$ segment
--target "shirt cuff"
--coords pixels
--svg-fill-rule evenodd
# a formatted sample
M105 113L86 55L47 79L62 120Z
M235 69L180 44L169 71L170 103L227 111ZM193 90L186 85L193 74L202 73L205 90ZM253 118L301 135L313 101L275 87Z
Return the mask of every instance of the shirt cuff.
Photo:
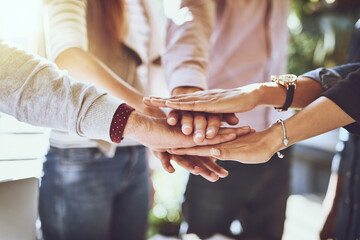
M85 136L92 139L101 139L106 141L111 142L110 136L109 134L111 122L115 112L119 106L124 102L119 99L107 94L105 94L97 99L89 108L86 114L83 118L80 126L77 132L80 136Z
M331 69L323 68L319 68L312 71L306 73L300 76L301 77L307 77L312 79L320 83L323 89L326 90L330 88L336 84L337 82L342 80L342 77L335 71Z
M170 93L172 93L175 88L180 87L188 86L193 87L197 87L203 89L207 89L207 79L206 75L199 71L200 70L189 68L184 68L176 70L172 73L168 81L168 84Z
M124 103L117 108L117 109L114 115L113 116L110 128L110 138L112 142L116 143L120 143L123 138L124 129L125 129L128 119L130 115L135 109L128 105Z
M336 104L346 113L353 118L356 122L344 127L350 132L356 134L360 134L360 96L359 92L360 90L360 81L358 81L358 76L360 76L360 71L358 71L350 74L345 80L340 82L328 90L321 95L328 98Z

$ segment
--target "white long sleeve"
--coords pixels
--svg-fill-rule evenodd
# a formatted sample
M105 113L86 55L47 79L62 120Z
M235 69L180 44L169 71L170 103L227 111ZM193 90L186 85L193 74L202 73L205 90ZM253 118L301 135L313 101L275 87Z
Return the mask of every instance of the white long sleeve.
M105 92L96 88L92 85L81 83L76 81L67 75L66 71L61 71L52 63L42 58L28 53L15 47L11 46L0 40L0 111L16 117L18 120L38 126L48 127L67 131L91 138L110 141L109 130L112 118L118 106L123 102L116 98L109 95Z

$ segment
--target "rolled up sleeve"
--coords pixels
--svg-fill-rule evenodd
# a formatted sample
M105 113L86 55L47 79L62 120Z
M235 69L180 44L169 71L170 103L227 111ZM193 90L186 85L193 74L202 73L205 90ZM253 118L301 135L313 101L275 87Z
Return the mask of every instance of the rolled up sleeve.
M69 0L65 1L61 0L46 0L44 6L44 17L43 21L44 27L44 35L46 50L46 57L52 61L53 61L64 51L70 48L77 47L88 51L88 45L86 21L86 0Z
M191 86L207 89L207 68L209 59L210 47L210 41L215 19L215 1L211 0L196 0L198 1L182 0L179 8L172 12L172 14L167 16L169 20L168 24L166 42L166 53L162 56L165 75L170 92L172 92L174 88L182 86Z

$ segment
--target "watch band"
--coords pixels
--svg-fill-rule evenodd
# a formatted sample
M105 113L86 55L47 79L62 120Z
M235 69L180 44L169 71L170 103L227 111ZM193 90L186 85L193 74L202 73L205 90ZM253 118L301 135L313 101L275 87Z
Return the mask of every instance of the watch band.
M285 102L283 106L281 107L275 107L276 110L281 112L283 111L287 111L288 109L291 105L293 101L295 89L295 85L288 85L287 93Z

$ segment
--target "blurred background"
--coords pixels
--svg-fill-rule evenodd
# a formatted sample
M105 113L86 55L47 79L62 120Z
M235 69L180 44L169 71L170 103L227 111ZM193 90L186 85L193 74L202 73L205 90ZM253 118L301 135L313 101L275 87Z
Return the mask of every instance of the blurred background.
M288 55L288 73L300 74L321 66L330 67L347 63L348 48L354 25L360 17L360 0L291 0L291 11L287 22L290 33ZM318 239L318 232L323 221L322 212L322 204L327 187L331 170L331 163L335 153L339 131L334 131L325 135L296 144L292 166L292 194L288 200L287 217L283 239ZM1 114L0 119L0 213L4 209L9 209L9 202L13 203L14 208L22 204L18 202L18 198L36 199L26 207L36 208L37 186L39 181L25 182L29 179L39 179L41 175L41 167L44 151L47 147L47 130L37 128L27 125L21 124L11 117ZM147 237L154 239L162 239L166 237L176 236L181 229L181 204L187 178L187 173L177 166L175 174L169 174L162 170L158 160L152 158L150 164L153 171L152 175L154 194L153 207L150 216L150 225ZM0 0L0 38L6 39L17 44L30 51L37 52L41 0ZM173 4L173 0L152 0L161 16L165 28L167 6ZM33 174L24 174L20 176L13 176L19 172L19 168L13 166L18 162L30 160L35 160L23 169L24 173L32 169ZM16 154L8 150L18 148L22 144L29 146L29 142L31 151L27 156ZM22 217L23 221L36 218L36 211L28 211L24 208L17 207L20 215L28 214L28 218ZM7 224L9 219L0 219L0 233L9 232ZM234 223L232 231L240 232L242 226L238 223ZM15 183L19 183L16 189L10 193L6 192ZM4 198L5 194L14 194L14 200ZM13 193L20 191L25 195L20 196ZM35 233L40 240L42 232ZM38 220L36 227L40 228L41 224ZM28 140L22 142L25 136ZM20 187L28 189L24 191ZM15 138L12 142L8 140Z

